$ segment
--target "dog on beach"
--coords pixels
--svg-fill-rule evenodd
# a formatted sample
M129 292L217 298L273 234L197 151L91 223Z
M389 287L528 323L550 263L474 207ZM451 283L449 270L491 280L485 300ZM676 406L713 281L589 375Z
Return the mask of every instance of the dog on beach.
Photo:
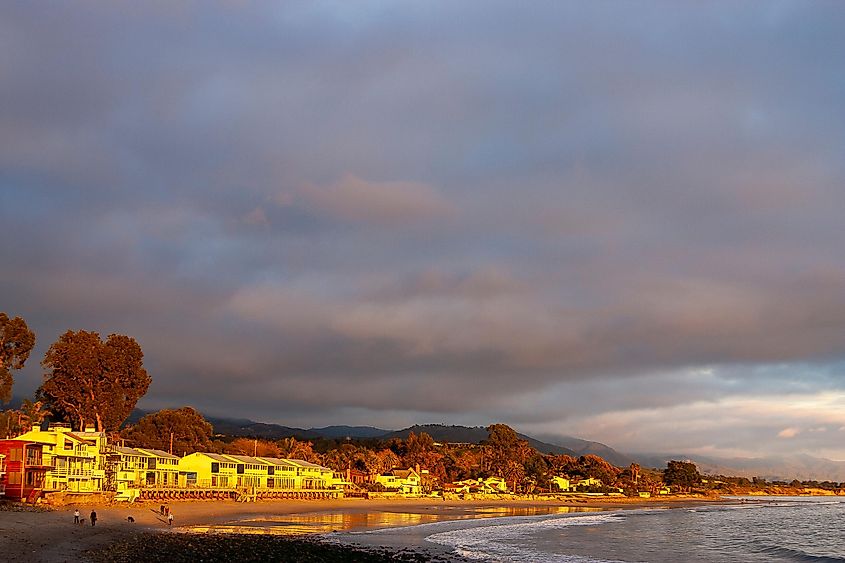
M84 525L85 519L86 518L82 517L79 520L79 525Z
M134 523L135 521L134 517L128 515L127 520L130 523Z

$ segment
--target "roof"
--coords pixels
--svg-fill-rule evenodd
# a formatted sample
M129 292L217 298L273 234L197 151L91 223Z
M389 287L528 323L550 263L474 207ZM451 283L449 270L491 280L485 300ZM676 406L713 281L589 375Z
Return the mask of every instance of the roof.
M228 454L224 454L226 458L230 458L239 462L247 464L262 465L270 465L269 463L262 460L262 459L250 456L238 455Z
M329 470L326 467L302 460L294 459L285 459L289 462L300 467L321 469L322 470Z
M180 458L177 456L161 450L149 448L137 448L137 449L146 453L151 454L156 457L159 457L169 459L174 459L178 460Z
M198 455L205 456L215 461L225 463L232 463L232 460L220 454L211 453L205 452L197 452L191 455Z
M147 457L151 457L151 454L135 449L121 446L113 446L113 450L121 454L126 455L143 456Z
M283 459L277 458L263 457L259 457L259 459L269 464L281 467L293 468L297 467L296 464L290 462L290 460Z

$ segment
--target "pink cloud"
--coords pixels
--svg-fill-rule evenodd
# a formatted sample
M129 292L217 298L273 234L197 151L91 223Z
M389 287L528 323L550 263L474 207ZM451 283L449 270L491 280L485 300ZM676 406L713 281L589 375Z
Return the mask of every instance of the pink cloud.
M394 226L417 221L448 216L455 212L453 206L432 187L423 183L404 181L377 182L365 180L351 174L347 174L337 182L326 186L307 185L297 192L296 201L311 211L348 221ZM283 194L276 198L281 205L290 205L290 194Z

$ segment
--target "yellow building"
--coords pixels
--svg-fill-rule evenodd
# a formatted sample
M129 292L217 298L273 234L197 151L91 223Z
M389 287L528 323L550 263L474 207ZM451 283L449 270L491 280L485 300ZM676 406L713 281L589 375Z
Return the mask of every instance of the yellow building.
M43 464L50 467L46 473L44 491L60 491L87 493L98 492L103 490L105 460L101 456L96 440L90 440L72 432L70 426L65 424L51 424L48 430L32 430L15 438L16 440L34 442L43 445Z
M197 452L186 456L178 460L179 482L182 487L191 488L214 489L232 489L236 487L237 479L237 462L221 454Z
M225 454L222 456L229 459L236 463L236 476L235 487L239 488L262 489L267 488L269 475L272 470L275 474L275 465L256 457Z
M285 461L293 465L296 469L296 488L304 490L319 490L334 489L334 478L332 469L302 460L292 459L285 459Z
M383 485L387 490L396 491L402 494L412 496L420 495L422 491L421 477L414 468L410 468L405 470L395 469L381 475L375 476L375 482Z
M147 468L145 475L144 485L149 488L174 488L179 486L179 477L180 471L179 466L180 458L172 454L161 450L148 448L134 448L138 451L148 456Z
M570 491L571 483L569 479L564 477L559 476L555 476L550 479L551 487L551 491L558 491L565 492Z
M297 487L297 470L298 466L292 463L288 460L276 458L259 457L258 459L268 464L266 483L267 490L295 490Z
M145 486L147 470L151 456L136 449L117 446L114 446L109 456L109 468L113 475L114 488L117 500L124 500L133 501L138 495L141 488Z

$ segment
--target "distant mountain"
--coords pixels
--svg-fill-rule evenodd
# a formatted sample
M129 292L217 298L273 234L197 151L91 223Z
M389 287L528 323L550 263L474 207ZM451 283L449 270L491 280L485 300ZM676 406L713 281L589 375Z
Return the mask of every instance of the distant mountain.
M366 426L330 426L322 428L313 428L307 431L325 438L379 438L389 433L389 430Z
M211 417L205 417L213 426L215 434L272 439L279 439L289 437L312 440L318 438L336 439L340 438L363 439L380 437L389 434L389 430L365 426L331 426L320 428L305 429L274 424L257 422L246 419L231 419Z
M809 480L845 482L845 461L836 461L803 454L754 458L725 458L680 454L638 454L634 456L641 465L649 467L664 468L669 460L689 460L696 464L702 474L737 476L749 478L760 477L769 481L790 481L794 479L801 481Z
M432 425L417 425L387 434L384 438L407 438L412 431L416 434L423 432L429 434L436 442L480 443L488 438L488 432L485 427L448 426L431 424ZM527 440L532 447L545 454L568 455L577 455L573 450L557 445L544 442L523 434L517 434L521 438Z
M577 456L592 454L597 455L614 465L620 467L628 466L636 460L629 454L622 453L602 443L582 439L569 436L545 435L539 435L537 438L549 443L555 444L574 451Z

